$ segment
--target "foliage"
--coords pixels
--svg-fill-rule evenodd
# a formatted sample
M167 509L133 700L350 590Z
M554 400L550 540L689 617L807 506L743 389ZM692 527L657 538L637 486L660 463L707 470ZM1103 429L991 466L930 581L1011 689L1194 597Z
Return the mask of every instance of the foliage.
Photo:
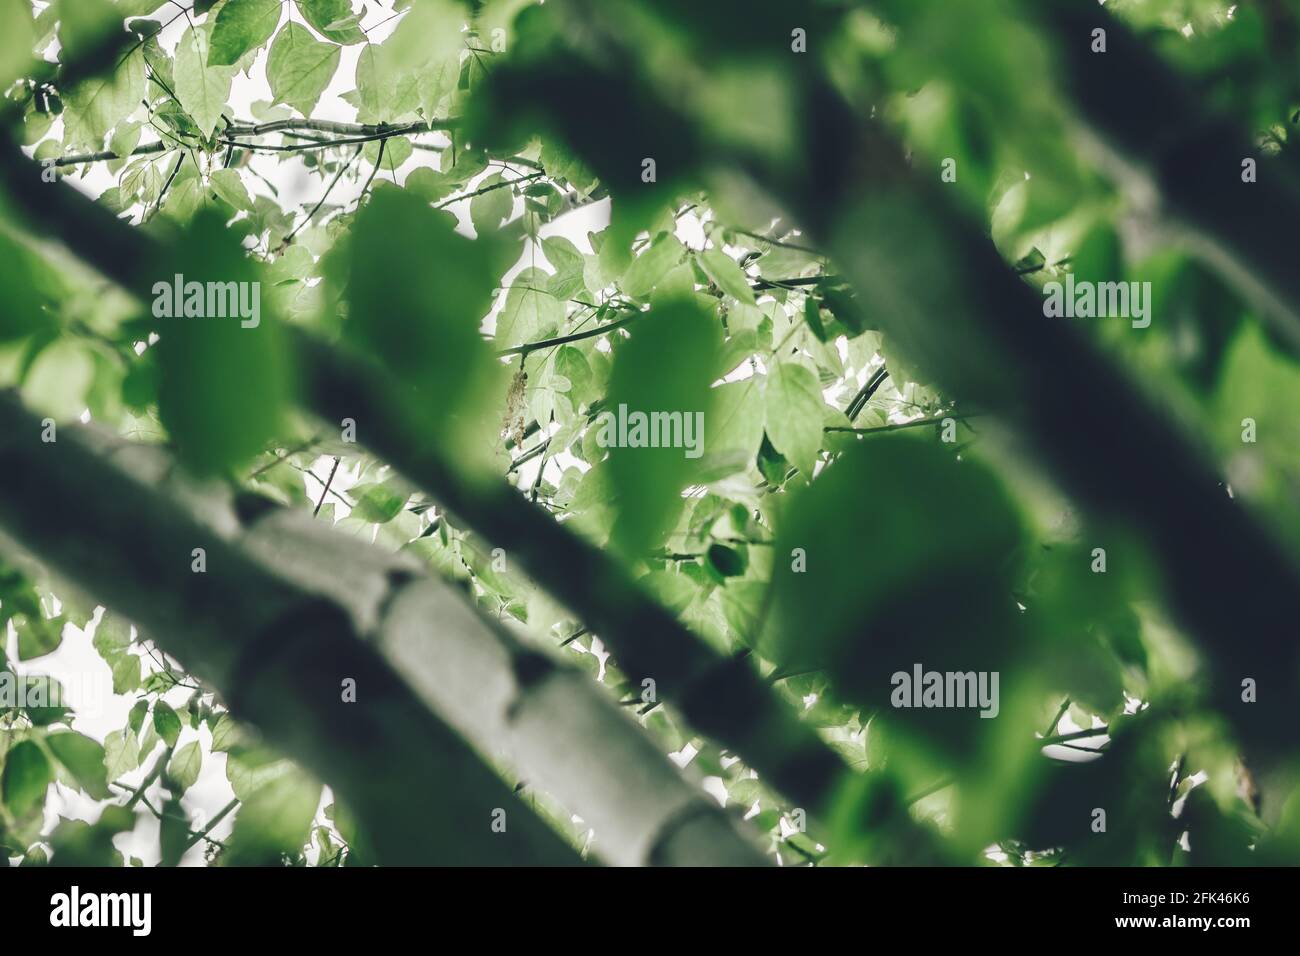
M931 248L908 222L862 224L879 242L831 242L833 216L790 215L833 203L872 145L827 132L855 122L847 103L902 143L912 168L951 191L1033 293L1066 277L1151 282L1157 317L1149 330L1099 320L1085 334L1176 423L1193 423L1242 508L1252 508L1298 548L1295 352L1262 322L1260 309L1187 248L1147 222L1135 195L1073 137L1080 111L1060 74L1057 37L1028 2L602 3L521 0L225 0L180 10L155 0L0 1L0 75L33 158L97 197L98 204L166 250L156 261L133 263L134 284L109 282L63 248L33 238L15 211L0 220L0 381L60 422L88 418L139 441L165 444L195 473L314 515L464 583L486 615L518 622L536 644L584 669L636 715L662 751L693 765L782 863L896 861L903 834L920 820L938 832L951 859L1012 864L1181 864L1300 860L1294 735L1268 757L1271 786L1262 804L1253 756L1208 695L1211 665L1192 628L1168 612L1169 541L1153 542L1077 507L1011 442L996 420L887 329L881 311L907 313L935 301L980 302L962 289L958 245ZM160 822L152 861L314 865L368 863L348 810L282 754L271 751L219 696L109 609L90 616L65 597L61 583L0 564L0 677L35 679L62 646L90 642L115 694L132 702L125 723L93 736L77 712L48 702L0 709L0 843L9 859L123 865L147 810ZM438 499L309 411L297 348L301 333L383 369L409 434L471 482L509 482L558 526L595 546L711 649L744 661L859 776L819 807L810 831L726 741L699 737L674 704L641 700L643 675L625 672L579 607L563 607ZM1250 130L1281 172L1294 166L1300 21L1285 4L1124 0L1110 5L1209 110ZM999 672L1002 704L995 720L967 709L898 709L890 676L915 664L946 671ZM163 318L150 310L155 282L258 284L261 323ZM703 416L702 454L675 447L606 447L601 417L622 408ZM233 793L228 839L194 817L195 791ZM60 69L107 41L117 44L109 67L66 81ZM543 794L525 794L573 845L591 836ZM101 805L91 819L44 825L74 790ZM855 277L894 265L908 290L864 289ZM905 193L905 172L881 162L866 172ZM1008 367L1008 380L1033 382L1041 370ZM1093 808L1105 807L1111 826L1089 830ZM796 106L805 95L828 105L824 116ZM950 362L968 359L968 342L952 339ZM791 30L807 30L807 54L793 50ZM1252 419L1259 439L1244 443L1242 419Z

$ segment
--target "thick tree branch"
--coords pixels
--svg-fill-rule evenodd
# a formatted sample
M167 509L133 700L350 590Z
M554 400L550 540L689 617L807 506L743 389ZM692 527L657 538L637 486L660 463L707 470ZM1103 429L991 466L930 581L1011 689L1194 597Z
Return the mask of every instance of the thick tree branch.
M160 636L183 661L200 661L237 716L246 716L293 755L312 765L301 739L317 736L315 765L349 802L382 785L393 793L370 795L368 807L383 799L392 815L383 826L411 830L407 861L430 846L413 831L430 830L450 847L422 862L490 862L521 851L523 861L566 862L558 845L535 834L527 814L481 766L471 771L469 748L451 748L446 729L400 712L411 703L405 687L483 753L503 756L519 774L595 828L598 855L616 865L763 865L765 860L712 800L689 785L638 725L627 719L586 675L529 649L481 614L463 591L429 574L414 557L386 553L296 511L251 495L236 499L189 484L161 451L75 426L61 428L57 443L42 443L38 419L0 394L0 466L21 466L31 478L1 483L0 522L25 540L33 522L12 517L27 504L57 505L70 490L112 489L113 515L70 519L33 549L76 577L92 592ZM431 812L464 833L448 840L444 827L428 827L429 801L444 799L415 785L428 769L445 773L441 791L462 791ZM198 591L225 605L184 622L185 598ZM77 468L37 503L30 491L49 469ZM169 590L161 611L142 611L136 596L159 584ZM162 773L172 753L168 747L131 797L131 807ZM206 573L191 573L189 551L196 540L208 546ZM383 780L355 781L340 770L374 773L379 760L393 760ZM505 834L492 831L492 811L510 807ZM91 550L106 557L89 569L71 556ZM356 703L341 701L341 680L356 680ZM140 507L150 514L139 540L132 530ZM407 766L412 747L431 750L420 764ZM221 648L208 644L223 626L230 632ZM343 722L362 725L340 739L333 736ZM139 561L139 547L151 547L155 560ZM289 732L283 725L292 719L302 728ZM335 754L323 769L320 752Z
M61 426L56 442L43 442L41 419L25 409L11 392L0 393L0 526L44 563L138 625L226 699L233 714L259 728L275 746L332 785L358 816L380 861L391 863L575 863L578 858L493 775L456 733L436 719L362 633L342 597L315 593L281 567L267 566L243 543L240 516L211 499L198 517L192 504L203 496L189 488L160 449L133 445L88 428ZM354 679L365 704L343 704L340 688L344 679ZM508 831L494 834L490 822L495 808L509 808ZM193 548L205 549L206 572L192 571ZM429 827L430 800L438 803L433 815L452 825ZM86 508L86 501L113 501L112 508Z
M614 865L763 865L766 860L740 835L730 819L700 791L690 786L635 722L629 720L586 675L532 649L477 610L468 594L430 574L415 559L384 554L307 518L304 513L282 507L252 521L242 540L248 550L313 592L343 601L373 644L430 707L484 753L502 756L523 779L554 798L595 829L594 851Z

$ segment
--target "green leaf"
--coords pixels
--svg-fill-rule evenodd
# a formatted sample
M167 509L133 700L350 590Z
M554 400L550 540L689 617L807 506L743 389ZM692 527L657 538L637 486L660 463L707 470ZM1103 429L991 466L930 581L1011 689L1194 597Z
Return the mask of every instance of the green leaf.
M115 70L83 81L66 94L64 111L65 131L66 146L102 149L105 138L116 125L139 106L145 94L145 58L141 48L130 53Z
M466 455L466 462L483 462L486 454L482 430L499 426L505 373L477 329L489 309L493 290L519 248L494 236L470 240L456 233L454 217L431 210L422 199L396 188L378 188L357 217L350 241L350 275L346 283L350 314L344 334L382 360L396 380L411 390L403 400L412 419L408 426L438 434L444 453Z
M217 15L207 59L208 66L233 65L250 50L260 47L270 38L280 20L282 5L281 0L227 0Z
M975 736L1002 734L1019 741L1032 737L1032 729L1018 723L1012 712L1015 682L1026 679L1022 622L1011 594L1023 532L1019 515L997 477L975 461L958 460L933 437L904 432L876 436L849 447L786 507L774 548L775 570L761 653L778 664L792 669L826 668L842 701L879 710L890 728L923 735L955 758L964 753L973 761L983 745L997 745ZM928 671L1000 673L1002 710L998 720L983 719L966 707L901 709L891 706L894 673L911 674L916 663ZM907 759L902 747L890 761Z
M34 39L32 8L28 0L0 0L0 88L7 88L28 66L32 57L32 46Z
M142 669L140 657L127 653L119 656L110 664L113 690L113 694L126 694L139 689L141 683Z
M748 561L745 551L718 544L712 544L707 553L707 560L720 577L735 577L744 574Z
M762 612L767 586L762 582L731 577L720 591L723 614L733 638L739 644L752 647L758 638L757 630L762 620Z
M70 712L69 708L54 703L65 699L65 692L60 682L50 677L42 675L25 678L27 685L27 706L24 711L33 725L43 727L62 721L66 721Z
M202 755L199 742L193 741L175 752L166 769L167 776L176 786L178 795L182 793L195 783L200 773L202 762Z
M499 349L511 348L532 340L553 335L564 318L564 305L546 290L549 276L540 269L530 267L522 270L515 276L496 321L495 342Z
M282 855L296 855L308 840L311 824L319 805L322 788L320 784L286 762L279 773L259 786L243 800L231 834L225 864L233 866L280 864Z
M0 793L6 806L15 817L22 817L32 808L42 802L47 788L53 779L53 769L39 745L31 740L23 740L10 749L5 756L3 773L0 777Z
M172 707L163 701L159 700L155 702L153 714L153 727L161 739L169 746L175 746L182 727L180 719Z
M823 443L823 422L829 409L822 397L817 378L809 369L792 362L782 362L768 375L764 395L765 428L773 446L807 477L811 477L818 453Z
M13 621L18 633L18 661L29 661L46 655L58 649L62 642L64 618L60 615L49 619L38 616L15 617Z
M552 294L561 301L580 296L585 292L584 272L585 266L585 257L572 242L561 236L553 236L542 239L541 244L546 258L556 271L549 281L549 288Z
M204 137L210 137L219 124L226 109L234 72L231 67L208 66L208 34L202 30L191 27L179 40L176 48L174 72L176 96Z
M820 307L815 297L810 296L805 300L804 318L816 338L821 342L827 342L828 335L820 317Z
M130 624L112 611L105 611L94 631L92 646L110 666L121 656L128 653L132 645Z
M365 35L357 25L357 17L353 12L350 0L296 0L299 9L306 20L317 32L331 40L344 44L351 44L365 41Z
M61 820L49 840L54 850L53 866L61 867L119 867L123 865L122 855L112 846L115 835L132 830L135 820L131 811L122 806L107 806L96 823L91 824L78 820Z
M30 848L24 856L20 866L23 867L34 867L47 866L49 862L48 857L43 847L38 844Z
M214 753L228 752L242 743L242 734L234 720L227 713L223 713L217 719L211 730L212 736L212 744L211 748Z
M123 16L108 0L61 0L54 7L59 20L58 34L60 45L60 60L65 63L78 61L94 51L97 45L108 40L121 31Z
M250 212L254 209L253 202L246 188L238 171L233 169L219 169L212 172L211 177L211 184L214 191L224 200L236 209Z
M46 739L47 746L58 760L76 780L80 787L93 798L98 800L110 798L111 794L107 786L105 764L105 750L99 743L79 733L68 731L50 734Z
M470 202L470 216L477 235L497 230L510 214L514 205L514 197L511 187L499 185L508 182L503 174L497 173L485 178L479 185L479 189L495 186L497 187L474 197Z
M366 44L357 60L354 90L344 97L358 108L358 120L362 122L395 121L418 110L427 120L443 114L442 105L455 88L460 76L459 62L463 44L461 26L466 20L464 7L451 0L422 0L406 12L391 35L381 44Z
M189 816L180 798L179 794L175 794L163 804L161 812L160 829L160 866L176 866L183 856L190 838Z
M35 410L58 420L74 419L85 406L87 395L94 379L94 356L88 348L74 340L64 338L41 350L23 377L22 386L24 400Z
M725 383L712 389L713 405L705 424L705 467L711 471L714 480L745 470L754 462L762 442L764 427L764 409L761 394L761 377L752 377L746 380Z
M385 483L373 482L354 486L351 491L355 501L352 516L364 521L383 524L393 520L400 512L406 501L408 496Z
M321 94L325 90L338 67L341 51L337 45L316 41L307 29L296 23L289 23L281 30L272 44L266 67L267 77L275 102L287 103L309 118Z
M164 6L170 6L169 0L113 0L119 17L127 19L144 16L154 13ZM199 4L197 8L202 9L204 5L211 6L211 4Z
M616 352L606 408L593 424L599 444L609 449L609 475L615 498L616 515L610 542L627 557L638 557L662 539L682 507L681 491L696 472L703 451L704 427L695 432L701 414L706 423L712 411L710 384L716 375L722 333L715 317L692 300L662 302L630 328L633 334ZM654 414L676 417L675 433L670 419L660 418L659 448L651 445L650 425ZM625 405L627 429L619 429L619 413ZM646 424L640 435L635 432L633 414ZM673 356L671 365L664 363L667 355Z
M634 298L646 298L660 280L685 257L685 248L675 236L669 233L660 234L628 267L618 284L625 294Z
M291 381L288 351L260 270L244 253L219 212L204 209L197 214L186 232L166 248L166 259L153 267L154 324L161 339L157 347L160 364L159 413L182 457L195 471L213 473L259 454L281 426ZM175 274L183 276L185 284L202 283L205 288L234 290L252 316L210 314L205 300L202 316L171 316Z
M452 194L462 185L461 176L443 173L428 167L420 167L411 171L404 183L404 189L428 202L435 202Z
M144 719L149 715L149 702L146 698L136 701L128 715L128 726L132 732L138 735L143 727Z
M720 290L741 302L750 305L755 304L755 297L746 277L736 262L719 249L708 249L699 254L699 262L708 276Z
M241 745L227 751L226 776L236 797L245 802L259 788L285 774L298 772L291 762L262 747Z
M138 767L140 758L139 743L136 733L126 729L109 733L105 738L105 757L106 779L115 780Z
M555 374L570 382L566 394L574 407L591 401L596 393L591 366L581 349L566 344L555 351L553 362Z
M354 75L354 89L343 94L343 98L357 108L358 122L377 122L394 119L415 112L419 102L419 76L415 69L394 63L390 41L381 45L369 44L362 48L356 63Z
M21 338L51 326L52 321L47 310L65 296L66 290L62 277L41 257L9 236L0 233L0 292L5 298L6 307L0 311L0 343Z

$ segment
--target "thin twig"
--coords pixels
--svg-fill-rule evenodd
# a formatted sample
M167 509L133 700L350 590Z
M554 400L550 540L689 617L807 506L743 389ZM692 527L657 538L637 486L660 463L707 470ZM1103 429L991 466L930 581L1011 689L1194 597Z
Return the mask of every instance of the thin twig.
M161 140L157 142L140 145L124 156L110 150L105 150L62 157L53 160L48 164L56 167L60 167L100 161L109 161L121 159L131 156L145 155L162 152L173 147L165 141Z
M860 435L894 431L911 428L939 424L950 418L956 421L963 421L975 415L946 415L919 419L901 423L891 423L879 426L860 428L837 426L828 426L823 431L830 432L856 434Z
M131 810L143 799L145 792L157 779L163 771L175 748L175 744L167 748L159 757L150 771L136 789L132 796L125 805L125 809Z
M545 175L544 172L535 172L517 178L513 180L505 180L485 186L470 192L449 198L435 205L434 209L442 209L451 204L476 197L498 189L516 185L520 183L536 179Z
M287 248L296 236L314 217L323 205L331 192L342 177L361 155L364 149L363 145L358 147L352 157L339 170L330 183L318 202L302 221L283 239L276 251L281 251Z
M364 200L367 194L382 163L386 148L387 138L380 139L380 144L377 158L370 175L365 184L357 201L358 208Z
M605 325L572 334L525 344L499 351L497 355L504 356L519 354L526 355L537 350L569 343L601 335L627 325L643 315L643 313L637 312L624 318Z
M322 507L326 497L330 491L331 486L340 463L340 458L336 456L333 461L332 467L319 499L313 511L313 517L317 516Z
M201 840L208 840L215 843L219 841L209 840L209 833L231 812L240 804L238 798L234 798L225 805L200 832L192 833L184 848L185 851Z
M272 461L258 468L249 475L247 480L252 480L258 477L288 460L292 456L309 449L320 441L320 437L316 436L304 443L288 451L282 456L278 456Z
M1071 703L1071 698L1067 696L1063 700L1058 709L1051 723L1044 733L1043 737L1049 737L1055 733L1060 721L1068 709Z

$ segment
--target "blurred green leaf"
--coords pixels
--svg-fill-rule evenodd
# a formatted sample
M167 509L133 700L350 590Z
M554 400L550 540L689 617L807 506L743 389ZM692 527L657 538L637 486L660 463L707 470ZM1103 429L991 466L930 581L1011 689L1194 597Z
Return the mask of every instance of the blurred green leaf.
M225 859L227 865L238 866L279 864L283 855L296 855L307 841L311 825L320 801L321 785L295 769L286 767L283 772L259 786L243 799L229 842L229 850Z
M3 770L0 774L0 792L7 808L15 817L22 817L29 810L43 801L46 789L53 780L53 768L39 745L34 740L23 740L12 747L5 756Z
M233 240L219 214L204 209L170 248L169 261L155 265L156 280L152 291L159 342L157 346L160 367L159 412L183 459L199 472L216 472L248 459L260 452L281 427L285 404L293 388L288 350L260 271ZM184 291L201 282L206 292L202 316L175 315L175 309L161 305L163 299L174 300L176 276L182 276ZM232 288L240 303L237 310L230 307Z
M78 820L62 819L49 838L54 851L52 865L58 867L98 867L121 866L123 862L120 852L113 846L113 838L117 835L132 830L135 821L132 812L124 807L111 805L105 808L96 822L92 824Z
M680 492L698 467L706 431L700 425L708 420L712 406L711 382L716 374L722 333L714 317L691 300L661 303L633 327L633 335L616 353L606 409L596 421L609 449L609 475L617 511L611 541L625 556L639 555L659 541L671 525L681 507ZM664 363L665 354L675 357L670 366ZM656 436L662 447L648 447ZM620 414L628 427L620 428Z
M70 731L50 734L46 739L46 744L54 755L72 775L83 790L96 800L107 799L112 795L107 786L104 761L105 757L104 748L94 740L82 734Z
M362 520L381 524L393 520L400 512L408 497L385 483L373 482L355 486L350 490L355 500L352 515Z

